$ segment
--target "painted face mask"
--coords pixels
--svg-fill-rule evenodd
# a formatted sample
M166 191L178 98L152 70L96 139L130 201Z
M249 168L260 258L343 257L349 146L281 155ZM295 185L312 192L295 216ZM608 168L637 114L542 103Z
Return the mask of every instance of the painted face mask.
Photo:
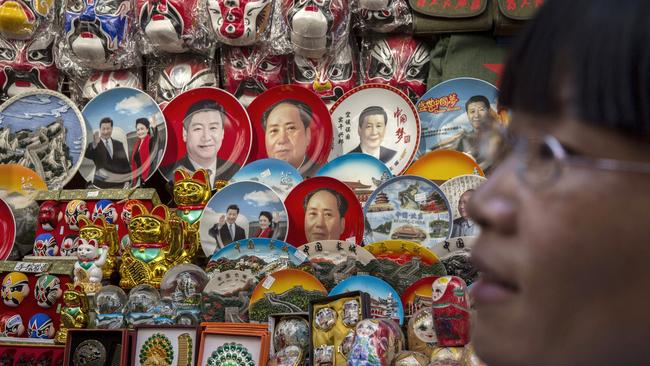
M376 83L387 84L402 90L415 103L426 91L426 80L429 68L430 56L430 47L425 43L406 36L393 36L385 38L379 38L365 43L362 52L362 62L364 66L363 77L363 83Z
M55 0L0 0L0 36L7 39L11 39L26 40L32 38L36 31L40 30L49 24L52 20Z
M91 219L93 221L102 216L108 223L113 224L117 223L118 214L114 203L110 200L104 200L106 199L97 201L94 207Z
M2 298L5 305L11 307L16 307L21 304L24 299L28 296L30 290L27 276L20 272L11 272L4 277L2 284Z
M46 89L57 90L58 84L59 72L54 62L52 50L54 37L50 35L45 35L28 41L8 40L0 38L0 87L2 88L0 92L0 98L5 99L12 97L23 92L39 89Z
M179 53L187 50L185 43L186 38L191 37L191 29L196 22L194 12L199 2L198 0L137 0L137 11L139 24L145 35L153 47L169 53Z
M64 239L61 245L60 254L62 256L76 256L77 248L77 236L75 235L67 235Z
M22 317L18 314L3 314L0 318L0 336L11 337L21 337L25 331L25 327L23 323Z
M54 326L51 318L47 314L41 313L37 313L30 318L28 324L28 334L30 338L34 338L49 339L54 336Z
M233 46L249 46L255 44L264 36L265 32L269 25L272 8L272 0L208 0L208 9L210 16L210 21L217 39L222 43Z
M346 38L349 20L349 6L347 0L282 0L282 13L287 23L290 33L289 35L295 54L311 58L320 58L340 40Z
M348 45L339 52L333 55L320 59L311 59L296 55L292 67L292 72L291 83L300 85L314 92L330 107L346 92L358 85L358 67L351 47Z
M42 228L46 231L52 231L56 227L58 223L62 218L63 214L60 210L57 202L53 201L46 201L41 204L39 211L38 221Z
M37 236L34 244L33 251L35 256L54 256L58 254L58 247L55 239L53 235L49 233L44 233Z
M87 66L96 69L104 69L111 68L112 59L114 55L121 53L127 53L134 50L125 49L129 39L133 18L131 10L131 1L127 0L69 0L64 11L64 23L65 39L74 55L80 59Z
M359 0L357 12L358 25L360 32L371 31L385 33L389 33L395 31L398 27L410 24L412 20L409 5L403 0Z
M183 92L192 89L200 87L213 87L217 86L217 78L211 61L203 58L187 56L177 56L172 59L170 63L165 65L161 68L154 71L158 75L154 75L150 79L158 82L153 86L156 96L156 101L163 107L172 99Z
M36 298L38 306L45 308L49 308L55 304L61 296L62 292L60 280L56 276L50 275L42 275L37 281L34 290L34 297Z
M127 225L130 223L132 215L132 209L135 204L139 204L143 205L142 201L136 200L128 200L123 206L121 216L122 221Z
M78 224L78 219L80 215L85 215L87 218L89 215L89 211L86 202L81 200L72 200L67 204L65 214L65 222L69 225L70 229L76 231L79 229Z
M273 56L262 50L257 48L249 48L229 47L223 49L223 66L224 88L237 97L244 106L248 106L255 97L270 88L280 85L285 84L287 79L287 57L282 55Z
M91 99L103 92L118 87L127 87L139 89L143 89L142 81L139 73L134 70L117 70L115 71L94 71L83 84L82 93L82 97L87 100Z

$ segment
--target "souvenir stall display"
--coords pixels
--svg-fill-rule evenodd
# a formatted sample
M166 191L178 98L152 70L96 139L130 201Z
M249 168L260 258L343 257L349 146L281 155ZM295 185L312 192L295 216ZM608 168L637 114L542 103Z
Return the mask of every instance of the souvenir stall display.
M468 288L480 277L469 258L481 229L466 211L469 200L500 162L491 160L511 117L498 103L498 87L507 41L532 15L542 1L292 0L63 0L0 0L0 364L14 366L151 365L202 366L385 366L482 365L469 341L471 298Z

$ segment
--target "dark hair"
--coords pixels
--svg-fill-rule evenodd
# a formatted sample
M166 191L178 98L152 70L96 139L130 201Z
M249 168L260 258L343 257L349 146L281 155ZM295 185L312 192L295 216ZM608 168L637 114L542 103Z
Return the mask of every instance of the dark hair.
M135 122L136 125L140 124L144 125L148 130L150 126L150 123L148 119L146 118L138 118Z
M101 119L99 124L100 128L102 124L110 124L112 128L113 126L113 120L109 117L105 117Z
M224 107L212 100L207 99L198 101L190 106L184 115L183 124L184 129L188 128L190 117L195 113L201 111L206 111L212 110L220 112L223 121L225 113Z
M232 204L228 206L226 212L230 210L236 210L238 214L240 212L239 208L236 204Z
M325 191L333 195L336 199L337 203L337 207L341 218L346 214L348 207L348 203L341 193L330 188L320 188L313 191L306 195L303 201L303 209L306 210L308 203L315 194L322 191Z
M501 82L500 104L512 109L543 117L569 116L594 125L611 129L623 134L645 138L650 137L650 45L650 28L647 23L650 13L650 2L643 0L612 1L608 0L577 0L571 1L547 0L513 45Z
M289 104L294 106L298 108L300 117L306 131L311 123L312 115L312 110L310 106L303 102L293 99L286 99L281 101L274 104L263 113L262 118L262 126L265 131L266 129L267 119L273 110L277 107L283 104Z
M267 218L271 224L273 221L272 214L270 212L266 211L261 211L259 215L259 216L263 216Z
M384 118L384 123L387 124L388 120L387 114L383 107L377 106L371 106L366 108L360 113L358 121L359 127L360 128L362 128L364 121L365 118L372 115L382 115Z
M486 97L482 95L476 95L469 98L465 105L465 109L467 113L468 109L468 108L471 103L475 103L480 102L484 103L485 107L489 109L490 107L490 103L487 97Z

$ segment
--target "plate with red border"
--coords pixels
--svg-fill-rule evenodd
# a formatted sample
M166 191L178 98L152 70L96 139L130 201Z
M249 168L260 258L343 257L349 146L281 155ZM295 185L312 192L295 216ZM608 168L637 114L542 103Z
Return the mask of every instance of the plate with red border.
M14 244L16 225L15 219L10 207L4 200L0 198L0 260L6 260L9 255L10 254Z
M430 276L419 279L415 282L404 291L401 296L402 303L404 307L405 316L409 318L420 309L425 307L430 308L432 302L431 298L432 294L432 284L439 276Z

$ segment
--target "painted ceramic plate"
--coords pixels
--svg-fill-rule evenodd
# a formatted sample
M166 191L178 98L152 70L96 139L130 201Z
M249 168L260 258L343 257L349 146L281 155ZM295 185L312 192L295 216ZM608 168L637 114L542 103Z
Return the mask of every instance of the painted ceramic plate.
M456 151L450 150L437 150L428 153L418 159L406 170L405 174L419 176L430 180L438 184L441 184L450 179L458 176L470 174L484 176L484 172L474 159L470 155Z
M160 171L169 182L173 181L174 171L178 168L183 167L193 172L197 169L202 167L211 171L210 178L213 184L217 181L226 183L248 160L252 137L252 129L248 113L235 97L226 91L208 86L189 90L177 96L164 108L164 114L169 134L168 148L162 161Z
M335 288L331 290L328 296L333 296L353 291L362 291L369 294L371 298L371 318L389 318L398 320L401 326L404 320L404 312L401 300L398 293L386 282L374 276L362 275L358 275L349 278L338 284Z
M223 322L244 323L248 322L248 308L250 296L258 282L257 277L246 271L234 270L230 270L218 273L213 272L212 277L204 289L202 296L202 320L212 322Z
M260 278L268 274L279 270L308 264L306 256L296 250L296 248L285 242L266 238L252 238L237 241L226 246L220 249L211 256L206 269L207 273L218 272L216 273L233 270L245 271Z
M22 260L24 256L32 253L36 235L39 225L37 221L40 209L38 204L28 195L24 195L20 193L0 190L0 198L8 208L0 210L0 220L2 224L0 236L0 258L4 258L10 260ZM9 254L5 254L5 249ZM9 243L4 245L1 243Z
M29 195L33 194L37 191L43 191L48 189L44 180L33 170L17 164L2 164L0 167L0 189L12 192L16 192L25 195Z
M100 188L119 188L136 187L151 177L158 167L164 155L167 144L167 129L163 115L157 103L146 93L135 88L117 87L99 94L86 105L82 112L85 120L87 144L83 161L79 171L85 180Z
M451 179L442 184L440 188L448 199L450 203L453 215L453 220L451 237L479 236L480 232L479 226L468 217L467 206L471 196L476 189L487 180L485 177L474 175L463 175Z
M19 163L32 170L44 180L50 190L62 189L72 178L79 168L86 149L86 129L82 114L71 100L59 93L46 90L38 90L23 93L9 99L0 106L0 144L4 147L0 157L4 164L10 164Z
M331 240L325 240L304 244L298 248L298 252L307 257L317 278L322 282L327 289L331 289L339 282L364 270L365 266L375 259L373 255L364 248L353 243L343 241Z
M432 294L432 284L439 276L430 276L428 277L424 277L413 283L402 293L401 298L404 308L406 317L409 318L413 315L420 309L425 308L431 308L432 302L431 298Z
M228 185L215 193L206 206L201 217L199 226L202 247L206 256L211 256L215 251L235 241L250 238L268 238L282 241L286 239L288 230L287 211L280 197L268 186L258 182L243 181Z
M471 262L471 249L467 247L466 248L455 251L441 258L441 261L445 267L446 271L448 275L462 278L468 286L474 283L478 278L478 271ZM450 240L457 239L455 238Z
M479 136L495 131L506 121L498 112L497 104L498 92L497 88L488 82L473 78L456 78L441 83L427 91L416 104L422 126L419 155L423 155L427 152L442 149L461 151L469 154L475 158L484 170L493 163L485 158L486 154L481 152L483 147L479 146Z
M460 237L450 238L446 240L436 243L431 249L441 260L457 251L460 251L466 249L471 250L477 238L475 235L471 237Z
M291 229L286 241L297 247L308 242L327 240L343 240L358 244L362 242L364 226L361 206L358 201L354 192L343 183L333 178L327 177L315 177L306 180L299 184L290 192L285 201L289 215Z
M451 213L448 201L438 186L426 179L414 176L399 176L384 182L372 195L364 207L364 213L366 220L366 229L364 240L367 243L386 240L406 240L421 243L428 247L432 246L437 242L447 239L451 231Z
M380 84L365 84L351 90L342 96L331 109L334 134L333 145L329 160L350 152L368 153L386 164L394 175L399 175L407 168L412 161L417 151L420 137L420 122L414 106L407 96L399 90L391 86ZM363 116L363 127L359 120Z
M251 321L262 322L267 322L269 314L286 313L306 312L310 301L316 299L321 298L327 295L326 290L317 278L312 275L302 271L294 269L285 269L269 275L262 280L256 287L251 297L249 309L249 316Z
M12 250L14 243L16 232L16 225L14 217L10 207L4 200L0 198L0 260L6 260Z
M326 164L318 171L317 176L328 176L337 179L346 184L349 188L353 190L361 204L365 203L371 194L379 185L393 176L392 172L379 160L372 156L361 153L350 153L339 157Z
M281 160L268 158L259 160L249 163L243 167L231 178L230 183L242 181L257 181L266 184L273 190L284 200L293 187L303 181L303 179L298 170L286 162Z
M311 177L327 161L332 142L332 119L326 106L316 94L300 86L294 85L282 85L270 89L257 96L247 108L255 133L251 154L252 160L257 160L269 157L286 161L299 170L304 177Z

